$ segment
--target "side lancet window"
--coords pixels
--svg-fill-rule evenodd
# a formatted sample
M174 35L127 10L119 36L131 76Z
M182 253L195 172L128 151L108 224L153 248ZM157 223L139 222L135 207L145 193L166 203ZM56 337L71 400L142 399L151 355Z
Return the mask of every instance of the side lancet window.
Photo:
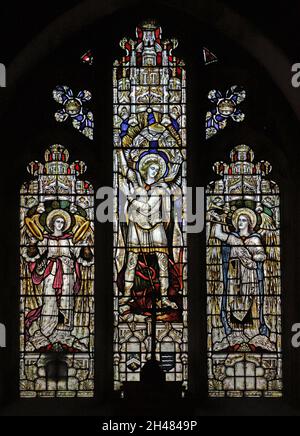
M87 170L85 164L79 160L69 165L69 153L62 145L53 145L45 152L45 164L33 161L27 168L33 179L22 186L21 193L20 225L21 237L20 267L21 281L20 295L21 299L20 384L20 394L22 398L47 397L51 398L90 397L94 396L94 194L92 185L77 178Z
M272 169L268 162L255 163L253 150L244 144L232 149L230 164L219 162L214 165L214 171L221 177L207 187L207 298L209 390L210 397L282 397L281 305L280 231L280 198L278 185L267 177Z
M161 369L165 382L177 382L183 392L187 387L187 295L185 198L186 176L186 75L184 63L172 53L178 44L176 40L161 40L162 29L154 21L149 21L136 28L136 40L124 38L120 44L126 53L121 60L115 62L113 71L114 101L114 179L115 201L114 254L114 308L115 312L114 369L115 390L123 391L127 383L141 381L143 369L155 364Z

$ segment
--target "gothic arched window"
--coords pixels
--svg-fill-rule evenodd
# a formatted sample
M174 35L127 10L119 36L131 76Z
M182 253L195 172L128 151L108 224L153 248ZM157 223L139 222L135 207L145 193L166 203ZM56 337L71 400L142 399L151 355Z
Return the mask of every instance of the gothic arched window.
M33 161L27 168L34 179L24 184L21 190L21 211L20 216L21 246L21 344L20 390L22 398L45 397L92 397L94 393L94 215L94 194L92 184L77 179L86 171L86 165L80 161L69 164L69 153L62 145L53 145L45 152L45 164Z
M231 163L218 162L214 166L214 171L221 177L207 187L207 284L208 298L207 302L208 340L209 394L212 398L228 396L235 397L280 397L282 393L281 307L280 229L280 199L278 185L267 178L273 167L266 161L255 163L253 150L245 144L234 148L231 153Z
M187 316L185 190L186 184L186 76L184 63L172 53L178 44L175 39L165 40L161 39L162 29L154 22L149 20L136 28L136 40L123 38L120 45L126 52L121 61L115 61L113 73L114 99L114 181L115 195L114 264L115 277L114 304L115 315L114 372L115 390L122 390L127 382L139 382L144 368L146 374L148 368L158 366L164 373L164 381L181 383L183 389L187 388Z

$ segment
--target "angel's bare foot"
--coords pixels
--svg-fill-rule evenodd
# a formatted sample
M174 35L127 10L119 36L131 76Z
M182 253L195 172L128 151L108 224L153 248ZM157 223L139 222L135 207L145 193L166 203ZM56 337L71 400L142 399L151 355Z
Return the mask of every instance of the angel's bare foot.
M178 307L176 303L175 302L171 302L167 296L165 296L161 298L161 307L164 308L178 309Z
M131 296L125 296L121 298L120 297L119 304L120 306L124 306L128 305L134 301Z
M124 322L129 323L133 322L135 318L135 315L131 313L127 313L125 312L124 314L120 316L120 320Z
M132 293L131 294L131 289L127 289L125 288L123 295L125 297L131 297Z

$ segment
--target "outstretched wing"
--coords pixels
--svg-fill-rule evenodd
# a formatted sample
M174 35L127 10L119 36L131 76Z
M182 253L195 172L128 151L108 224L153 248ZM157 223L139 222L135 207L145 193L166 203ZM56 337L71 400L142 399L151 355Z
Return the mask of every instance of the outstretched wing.
M78 267L80 270L80 287L76 293L77 297L74 301L74 329L73 333L77 338L81 338L80 341L82 345L88 349L90 342L89 330L91 325L90 314L94 312L94 302L92 297L94 293L95 265L94 256L94 224L92 221L88 230L84 237L75 247L75 253L81 258L76 258L77 264L76 268L78 273ZM81 247L80 251L76 249Z
M180 165L177 172L175 177L168 181L168 179L165 179L166 183L167 181L168 188L170 195L172 195L176 198L181 197L182 195L182 165Z
M280 256L280 232L275 220L274 217L265 213L261 214L262 221L259 233L261 236L263 245L264 245L267 258L264 264L264 310L266 322L270 330L271 334L270 338L272 342L277 343L279 339L278 335L281 330L279 319L281 311L281 301L280 297L281 291L281 279ZM280 349L280 344L278 344L278 349Z
M280 256L280 233L279 229L276 224L275 220L272 216L262 212L261 217L262 221L260 229L258 233L261 235L262 241L265 248L267 258L264 265L265 285L265 294L271 296L280 295L281 291L281 279Z
M21 298L21 309L24 314L23 320L24 324L22 329L28 338L29 329L33 326L34 322L38 317L39 311L42 305L42 296L43 288L42 284L36 285L33 283L30 270L30 264L34 259L34 255L37 250L36 245L38 241L34 239L33 235L30 232L23 219L21 220L20 237L21 247L20 260L21 290L20 288Z
M222 242L218 239L215 238L212 234L212 228L214 224L212 220L210 215L208 214L206 222L207 224L206 233L207 231L207 270L208 292L209 295L222 295L224 290L223 275L223 251Z
M209 334L208 339L208 348L211 350L224 349L229 346L227 338L227 333L225 327L227 323L226 315L224 315L224 311L226 302L226 294L228 271L228 265L230 254L230 247L225 245L213 235L216 233L212 231L216 223L225 222L225 216L224 203L219 195L215 195L215 185L208 185L207 194L207 207L206 228L207 246L206 250L207 278L207 305L208 327ZM223 230L229 232L229 228L224 225ZM217 215L220 216L219 220Z

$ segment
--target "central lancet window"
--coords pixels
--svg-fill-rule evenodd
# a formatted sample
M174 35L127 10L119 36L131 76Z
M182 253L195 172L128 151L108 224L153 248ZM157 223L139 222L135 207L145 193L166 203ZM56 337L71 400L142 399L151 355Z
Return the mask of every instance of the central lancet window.
M126 383L140 381L142 369L147 365L156 363L164 373L165 381L181 383L183 392L187 387L187 295L185 198L186 178L186 73L184 63L172 53L179 43L174 39L162 40L162 30L157 23L149 20L136 28L136 40L124 38L120 43L125 52L121 60L115 62L113 70L114 102L114 184L115 192L114 261L114 304L115 318L114 359L114 374L115 390L123 390Z

